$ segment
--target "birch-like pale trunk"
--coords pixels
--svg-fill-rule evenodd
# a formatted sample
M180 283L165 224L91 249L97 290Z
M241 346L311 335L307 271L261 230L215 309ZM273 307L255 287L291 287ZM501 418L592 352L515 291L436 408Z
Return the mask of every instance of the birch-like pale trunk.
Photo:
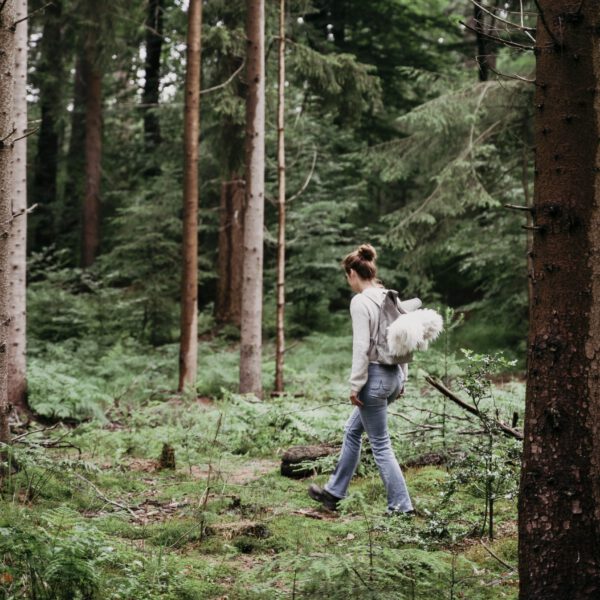
M244 222L244 250L240 357L240 393L254 393L258 397L262 397L261 366L262 340L263 238L264 217L265 117L264 26L265 22L264 0L247 0L246 35L247 39L246 72L247 88L246 111L246 202Z
M27 73L27 0L16 0L16 19L18 23L15 30L14 108L14 121L16 141L13 148L12 163L14 182L14 192L12 206L12 213L18 215L13 221L9 237L10 287L10 321L8 337L8 401L11 406L21 412L29 413L26 398L26 242L27 220L27 136L27 93L26 89Z
M6 0L3 4L0 13L0 138L1 142L0 147L0 443L10 443L9 416L11 408L8 399L8 356L7 347L9 338L10 310L10 281L9 238L13 224L12 203L14 192L14 179L12 171L12 159L14 132L14 101L15 36L13 27L15 20L15 0Z
M281 394L284 390L284 364L285 342L285 237L286 215L286 191L285 132L285 0L280 0L279 15L279 29L278 52L279 56L278 71L278 107L277 120L278 142L278 224L276 286L277 300L276 325L276 344L274 392Z
M198 270L198 150L200 119L201 34L202 12L202 0L190 0L188 11L187 56L185 88L184 129L184 200L182 263L181 312L181 324L179 366L179 392L195 385L197 374L198 332L197 316Z

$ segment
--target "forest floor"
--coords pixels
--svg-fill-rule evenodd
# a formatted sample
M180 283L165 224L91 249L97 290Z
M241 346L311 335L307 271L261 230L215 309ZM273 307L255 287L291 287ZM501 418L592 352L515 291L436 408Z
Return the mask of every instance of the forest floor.
M103 416L69 427L64 426L23 436L12 457L18 468L4 473L0 519L0 598L197 599L343 598L402 599L488 599L517 597L516 484L518 478L513 443L500 436L489 439L477 433L482 426L451 406L423 382L422 374L441 358L432 356L414 367L406 394L391 406L390 431L405 474L418 514L414 519L384 517L386 494L368 450L339 513L328 513L306 495L309 482L324 483L335 457L320 459L312 465L315 475L306 479L291 479L280 475L280 454L291 445L322 442L339 443L350 406L345 400L348 339L314 336L297 345L289 356L290 392L303 393L260 402L222 389L214 394L206 381L200 395L175 396L160 376L142 385L146 366L126 385L104 390L114 400L104 406ZM490 405L501 417L523 412L523 383L506 378L490 387ZM486 483L495 487L493 540L484 519ZM160 468L159 459L165 442L173 448L176 468ZM222 364L230 370L234 350L222 347ZM489 442L493 443L488 463L480 463Z

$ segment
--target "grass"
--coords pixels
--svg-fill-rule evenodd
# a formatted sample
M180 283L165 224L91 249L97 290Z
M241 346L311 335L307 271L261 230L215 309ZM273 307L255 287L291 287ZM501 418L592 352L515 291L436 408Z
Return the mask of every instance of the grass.
M96 371L79 356L80 349L38 350L38 370L52 357L49 372L67 370L70 353L75 355L68 369L84 391L91 381L104 400L97 418L73 428L29 435L16 451L23 468L3 480L0 529L0 598L33 598L34 576L52 582L52 574L79 573L62 586L78 599L88 585L91 599L192 599L365 598L374 599L451 598L488 599L517 597L516 574L490 555L479 539L483 502L468 484L458 485L449 501L444 501L455 470L449 465L407 468L404 475L420 515L412 521L383 518L386 493L371 460L365 462L338 517L321 512L305 493L308 482L282 478L278 469L279 452L291 445L326 441L339 442L350 407L346 400L350 338L314 334L290 348L286 369L290 395L260 403L234 394L236 352L227 342L205 342L213 357L204 364L197 394L173 395L173 348L163 348L139 360L140 348L126 344L110 349L98 359ZM443 412L461 418L465 415L448 405L423 383L423 371L436 357L432 354L412 367L407 393L391 407L390 431L401 462L432 452L473 452L471 437L460 432L478 425L448 417L445 433L422 425L440 425ZM504 562L516 566L516 508L514 499L498 498L496 506L497 539L483 541ZM492 400L504 419L523 411L523 385L513 381L495 387ZM160 471L155 464L166 441L175 448L177 469ZM40 376L33 402L45 402L43 386L52 382ZM73 447L46 449L43 444L60 439ZM328 475L320 473L314 480L324 483ZM74 408L87 403L82 395Z

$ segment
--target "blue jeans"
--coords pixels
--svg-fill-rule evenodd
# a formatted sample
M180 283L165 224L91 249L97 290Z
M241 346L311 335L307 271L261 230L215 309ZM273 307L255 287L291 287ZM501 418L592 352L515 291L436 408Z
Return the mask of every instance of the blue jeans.
M325 487L328 492L339 498L345 497L360 458L362 433L366 431L375 460L387 492L388 510L409 511L413 509L405 481L392 447L387 425L387 405L397 397L403 386L403 372L399 367L369 363L368 380L359 394L359 398L363 403L363 407L355 407L345 426L344 438L340 456L335 469Z

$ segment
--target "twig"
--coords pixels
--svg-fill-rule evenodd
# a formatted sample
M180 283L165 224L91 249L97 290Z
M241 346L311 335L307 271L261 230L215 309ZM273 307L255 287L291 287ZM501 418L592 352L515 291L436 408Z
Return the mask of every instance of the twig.
M245 64L245 60L243 60L239 67L235 70L227 80L222 83L209 88L204 89L199 92L201 95L215 91L224 87L228 85L238 74L243 68Z
M34 10L30 12L24 17L14 22L11 28L12 32L13 31L15 30L17 25L22 22L28 19L35 14L44 10L48 7L54 5L54 3L52 2L47 2L47 3L37 9Z
M469 404L461 399L448 389L440 382L430 376L426 376L425 380L449 399L468 412L478 417L481 417L481 412L475 407ZM512 437L519 440L523 441L523 434L519 431L493 418L492 422L508 436Z
M474 0L471 0L471 2L485 12L490 15L496 20L503 23L510 25L516 29L528 32L534 32L537 30L532 27L528 27L523 24L519 25L515 23L509 21L502 18Z
M460 22L464 27L477 34L485 37L491 40L501 44L510 46L529 51L533 51L535 50L534 46L530 46L523 44L500 38L479 30L462 21Z
M20 140L31 136L38 132L41 128L37 127L36 128L28 131L23 135L13 140L13 144Z
M519 81L524 81L522 82L536 84L536 80L527 78L516 74L511 75L504 73L502 73L490 65L488 63L487 66L490 70L496 74L501 77L518 80Z
M49 431L55 429L61 423L57 422L57 423L50 427L46 427L35 430L29 431L19 435L12 438L11 443L13 443L17 442L30 435L38 433L43 432Z
M311 169L304 183L300 189L296 193L286 200L286 203L289 203L297 198L304 192L313 176L316 163L317 159L317 150L314 150L313 160L312 162Z
M494 558L500 563L507 568L512 572L516 571L515 567L512 566L506 562L498 556L482 541L480 541L481 544L486 551Z
M96 485L78 473L75 472L74 475L81 480L89 485L96 493L102 500L109 504L126 511L130 513L136 519L136 513L129 507L112 500L105 496Z
M509 204L504 204L503 207L509 209L519 211L523 211L532 212L532 207L528 206Z

